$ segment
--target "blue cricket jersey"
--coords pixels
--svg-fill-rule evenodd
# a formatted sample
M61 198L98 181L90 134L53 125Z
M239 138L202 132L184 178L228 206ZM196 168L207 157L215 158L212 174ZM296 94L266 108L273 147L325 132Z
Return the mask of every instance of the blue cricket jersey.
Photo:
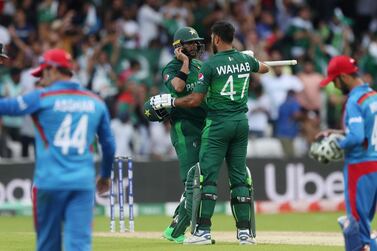
M67 81L57 81L48 87L34 91L19 97L0 100L0 115L10 115L15 116L31 114L36 130L36 166L34 176L34 183L37 188L44 189L78 189L82 190L95 189L95 172L93 155L91 151L91 146L97 135L102 149L103 156L101 168L101 176L107 179L110 175L115 149L114 139L110 127L110 120L108 111L103 101L94 94L83 88L78 83Z
M363 162L366 161L377 160L377 93L370 88L368 84L363 84L354 88L353 88L349 94L345 107L343 118L343 122L345 126L346 138L338 142L340 147L345 150L345 160L349 163Z

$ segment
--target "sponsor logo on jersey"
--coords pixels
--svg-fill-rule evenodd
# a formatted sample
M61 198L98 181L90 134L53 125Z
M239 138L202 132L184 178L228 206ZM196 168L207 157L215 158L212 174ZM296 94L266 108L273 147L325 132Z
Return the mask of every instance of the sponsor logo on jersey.
M358 116L359 117L351 117L349 120L349 124L354 123L361 123L362 121L362 117Z
M216 68L218 75L232 74L237 73L244 73L242 72L248 73L251 71L250 64L247 62L244 63L223 65L221 66L217 66Z
M199 73L198 78L198 80L202 80L200 81L204 80L204 75L201 73Z
M186 84L186 91L188 91L189 92L193 90L195 86L195 83L190 83Z
M27 107L27 105L22 97L23 96L18 96L17 98L17 102L20 110L25 110Z

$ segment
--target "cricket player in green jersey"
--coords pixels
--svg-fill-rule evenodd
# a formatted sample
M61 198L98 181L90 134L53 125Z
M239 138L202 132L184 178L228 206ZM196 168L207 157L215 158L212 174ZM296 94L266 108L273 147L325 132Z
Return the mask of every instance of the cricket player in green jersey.
M231 205L237 228L237 234L240 244L255 244L255 233L252 232L251 220L252 208L251 202L253 201L247 169L245 168L248 137L248 121L246 115L250 72L265 73L269 71L268 66L251 56L239 52L232 47L235 29L229 22L219 21L212 26L211 31L212 47L214 54L202 66L198 77L198 81L192 94L179 98L174 97L168 94L157 95L151 98L151 105L156 109L174 107L184 107L191 108L200 105L206 96L208 112L204 128L202 132L199 163L196 167L200 174L200 196L194 196L193 207L198 204L198 208L193 208L192 212L197 219L192 219L195 225L192 231L193 235L184 240L184 244L212 244L210 228L211 224L211 218L213 214L217 196L217 180L220 168L225 158L228 169L231 193ZM195 201L199 198L199 202Z
M202 62L196 59L204 49L203 38L199 37L197 31L190 27L184 27L179 29L175 32L173 45L175 49L175 57L163 68L162 73L163 81L171 96L177 98L187 96L192 92L197 81ZM182 108L180 107L172 108L170 112L171 128L171 140L177 154L179 162L179 171L181 182L185 183L188 170L197 163L199 162L199 153L201 136L201 132L204 126L207 109L206 104L204 103L199 106L194 108ZM165 230L163 235L166 239L174 241L178 243L182 243L184 239L184 235L185 231L190 224L190 218L185 209L185 194L183 194L180 203L175 212L172 223Z

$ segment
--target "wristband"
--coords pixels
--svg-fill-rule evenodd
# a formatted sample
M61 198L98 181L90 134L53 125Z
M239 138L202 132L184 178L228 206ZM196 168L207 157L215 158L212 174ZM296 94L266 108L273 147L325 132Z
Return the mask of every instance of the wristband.
M172 98L171 104L173 108L174 106L175 108L175 102L176 98Z
M186 82L188 76L189 75L181 71L179 71L176 76L178 78L179 78L185 82Z

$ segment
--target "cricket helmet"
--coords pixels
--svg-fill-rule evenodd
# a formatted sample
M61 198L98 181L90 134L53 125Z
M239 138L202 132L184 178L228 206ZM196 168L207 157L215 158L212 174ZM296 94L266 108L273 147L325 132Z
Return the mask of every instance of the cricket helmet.
M204 39L199 37L199 36L196 30L190 27L182 27L175 32L174 37L173 47L180 46L185 42L198 41L203 41Z
M149 121L154 122L161 122L169 118L169 114L166 108L158 109L159 110L154 110L150 103L150 101L149 100L144 103L144 115Z

